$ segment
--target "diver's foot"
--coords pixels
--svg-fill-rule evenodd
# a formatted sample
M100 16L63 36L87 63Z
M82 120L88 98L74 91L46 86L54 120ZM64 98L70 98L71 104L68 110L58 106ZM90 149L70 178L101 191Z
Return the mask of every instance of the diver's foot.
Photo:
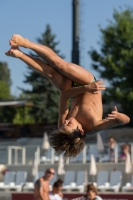
M19 58L21 58L23 54L19 49L18 47L10 47L12 48L8 51L4 53L8 56Z
M15 34L14 34L10 40L9 42L11 46L16 47L17 46L26 47L24 48L28 47L27 44L28 46L28 41L30 41L26 38L23 38L22 36Z

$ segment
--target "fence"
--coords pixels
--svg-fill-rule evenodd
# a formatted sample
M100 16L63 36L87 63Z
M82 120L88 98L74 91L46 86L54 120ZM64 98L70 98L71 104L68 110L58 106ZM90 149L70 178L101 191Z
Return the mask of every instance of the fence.
M34 161L34 154L36 150L37 152L37 153L39 164L48 163L53 164L59 161L59 156L55 155L54 149L51 147L46 151L43 150L41 146L31 145L33 146L28 145L30 146L1 146L0 149L0 160L1 164L16 165L22 164L23 165L27 164L28 165L32 165ZM90 158L92 154L93 154L97 162L109 162L109 148L108 150L106 143L104 146L106 147L104 151L102 153L97 150L97 146L96 144L92 144L90 145L85 145L85 146L82 152L74 158L70 159L68 157L65 161L66 164L77 162L84 163L90 162ZM116 149L114 157L114 162L117 163L122 161L119 158L119 151L120 150ZM131 148L131 152L130 150L131 156L131 160L133 164L133 143L130 144Z

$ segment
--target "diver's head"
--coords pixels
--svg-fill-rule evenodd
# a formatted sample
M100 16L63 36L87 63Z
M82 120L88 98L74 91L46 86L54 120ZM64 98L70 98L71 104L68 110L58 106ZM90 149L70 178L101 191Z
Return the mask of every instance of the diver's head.
M66 132L72 133L74 129L75 131L76 129L80 131L82 136L83 134L84 136L84 131L81 124L74 118L73 119L72 117L68 119L64 121L64 122L60 128L59 129L60 132L68 133Z
M85 143L85 135L81 125L73 118L72 117L70 121L70 119L66 120L65 121L61 128L55 132L50 136L50 142L54 149L57 154L63 153L65 157L74 157L79 154L84 147Z

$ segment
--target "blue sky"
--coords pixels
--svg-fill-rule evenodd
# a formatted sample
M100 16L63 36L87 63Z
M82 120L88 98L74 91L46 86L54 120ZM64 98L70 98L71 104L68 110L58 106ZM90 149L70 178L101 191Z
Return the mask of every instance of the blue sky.
M19 60L5 56L4 52L8 50L10 47L8 42L12 35L13 34L19 34L29 39L34 42L36 42L36 38L40 37L45 30L46 25L50 24L53 33L57 36L57 40L60 41L58 48L65 56L65 60L71 61L72 39L72 0L41 0L37 1L29 0L1 0L0 3L0 39L0 61L7 62L11 73L11 78L12 82L11 91L12 94L17 96L20 92L17 86L24 88L31 88L28 84L23 83L24 79L24 75L27 71L26 64ZM82 56L81 64L88 70L92 70L93 74L98 75L95 71L91 69L91 60L86 52L92 47L96 49L99 49L98 42L100 39L100 32L98 27L99 23L104 29L107 25L107 20L112 18L114 8L118 10L121 5L122 9L126 5L133 7L133 1L131 0L81 0L81 10L82 14L81 17L82 43ZM23 48L24 52L29 53L29 50Z

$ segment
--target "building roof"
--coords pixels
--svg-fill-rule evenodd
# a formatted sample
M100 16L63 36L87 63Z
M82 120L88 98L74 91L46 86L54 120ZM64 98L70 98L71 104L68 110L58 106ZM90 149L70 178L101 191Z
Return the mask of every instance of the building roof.
M23 100L12 100L8 101L0 101L0 107L9 106L15 107L28 106L33 106L33 103L31 101Z

